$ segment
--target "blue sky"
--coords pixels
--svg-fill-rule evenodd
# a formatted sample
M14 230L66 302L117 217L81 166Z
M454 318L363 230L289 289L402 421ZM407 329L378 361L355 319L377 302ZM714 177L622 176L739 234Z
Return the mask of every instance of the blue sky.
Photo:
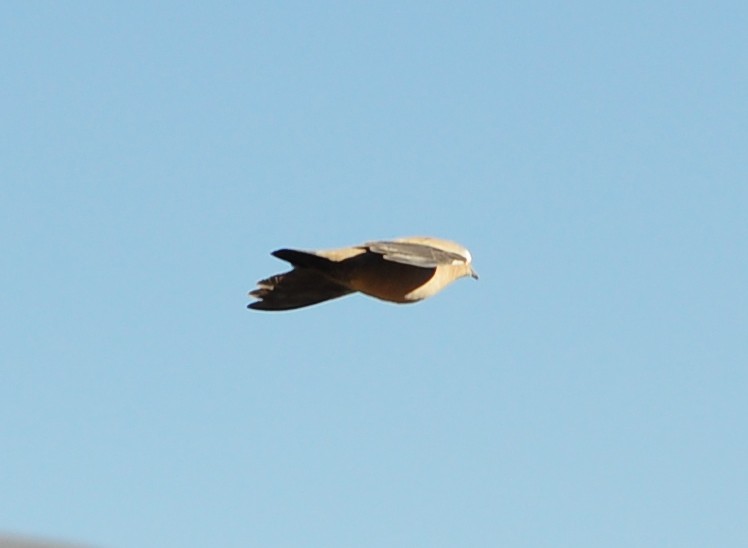
M0 258L0 347L0 531L83 542L102 547L300 546L727 547L748 545L748 437L745 420L748 413L748 163L748 9L744 2L542 2L429 2L93 3L9 2L0 7L0 178ZM280 247L318 248L414 234L448 237L469 246L481 281L461 280L430 301L402 307L357 296L278 315L246 310L247 294L257 280L286 268L268 253Z

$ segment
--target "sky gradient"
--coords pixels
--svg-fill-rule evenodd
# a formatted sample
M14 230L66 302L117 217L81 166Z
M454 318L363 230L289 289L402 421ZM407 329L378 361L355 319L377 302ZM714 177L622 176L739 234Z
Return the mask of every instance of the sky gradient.
M289 546L739 547L748 545L748 295L748 5L742 2L542 2L393 2L109 3L6 2L0 8L0 181L0 308L0 533L84 543L104 548ZM272 314L245 309L254 282L287 267L268 253L280 247L313 249L409 235L431 235L455 240L470 248L480 280L460 280L429 301L401 307L356 295L303 310Z

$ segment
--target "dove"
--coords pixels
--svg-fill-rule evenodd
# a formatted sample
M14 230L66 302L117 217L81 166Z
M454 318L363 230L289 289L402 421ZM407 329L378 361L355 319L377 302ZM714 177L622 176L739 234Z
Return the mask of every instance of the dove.
M291 264L294 269L259 281L256 288L248 294L258 300L247 305L251 310L280 311L302 308L358 292L382 300L400 304L414 303L433 296L455 280L468 276L478 278L472 267L472 256L465 247L452 241L431 237L408 237L389 240L375 241L343 248L308 251L292 249L278 249L271 254Z

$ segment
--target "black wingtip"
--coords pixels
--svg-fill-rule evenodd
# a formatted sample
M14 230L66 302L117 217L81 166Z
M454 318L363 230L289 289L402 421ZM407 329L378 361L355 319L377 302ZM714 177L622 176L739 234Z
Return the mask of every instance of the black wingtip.
M277 258L282 259L283 259L284 254L291 250L284 248L271 252L271 255Z
M288 249L283 248L272 252L271 255L287 262L297 267L301 267L314 268L324 270L330 267L330 260L310 252Z
M261 300L257 300L247 305L247 309L256 310L264 310L262 311L270 310L274 310L276 309L267 305L269 304Z

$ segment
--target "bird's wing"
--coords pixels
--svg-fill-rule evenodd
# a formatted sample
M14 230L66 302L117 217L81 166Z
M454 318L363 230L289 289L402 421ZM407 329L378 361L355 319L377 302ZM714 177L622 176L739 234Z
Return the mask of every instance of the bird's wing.
M308 306L347 295L355 291L331 280L318 271L307 268L300 268L259 281L258 288L250 292L250 296L259 300L249 304L248 308L259 310L288 310Z
M463 264L467 262L465 257L457 253L420 243L396 241L377 241L368 243L363 246L373 253L380 254L385 260L423 268L434 268L445 265Z

